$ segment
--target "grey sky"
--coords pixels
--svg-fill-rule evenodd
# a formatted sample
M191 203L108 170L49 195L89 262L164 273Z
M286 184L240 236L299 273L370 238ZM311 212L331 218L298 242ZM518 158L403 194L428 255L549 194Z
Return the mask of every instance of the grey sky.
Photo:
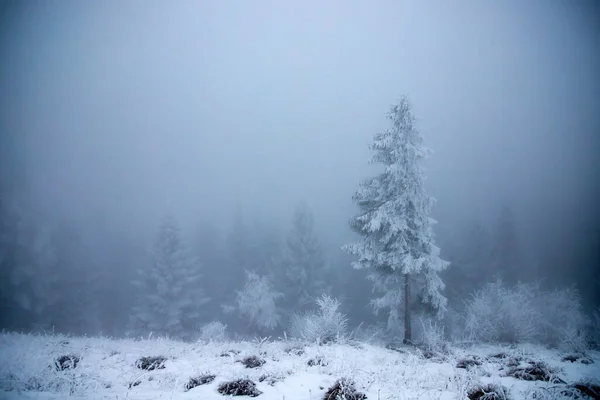
M2 71L3 138L16 137L18 166L25 165L38 201L49 211L87 221L103 216L120 229L147 234L165 212L172 211L191 226L204 217L218 224L229 223L237 202L249 213L287 223L296 203L303 198L314 208L320 228L338 243L348 237L347 221L354 209L350 198L360 179L372 173L367 146L375 132L386 127L385 112L402 93L411 96L427 145L436 151L428 166L430 192L439 200L434 214L440 221L439 231L448 233L465 220L495 218L502 203L512 203L531 242L574 240L570 235L597 225L600 172L598 159L600 42L598 8L593 2L522 1L364 1L292 2L276 1L82 2L30 2L6 28L1 45Z

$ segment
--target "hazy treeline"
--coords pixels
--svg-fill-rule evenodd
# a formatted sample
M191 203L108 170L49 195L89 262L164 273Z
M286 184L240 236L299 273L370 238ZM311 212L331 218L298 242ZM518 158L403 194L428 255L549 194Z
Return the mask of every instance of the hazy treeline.
M364 271L350 268L352 257L336 246L326 246L318 233L318 224L309 205L300 201L287 226L276 226L243 213L240 208L232 211L232 224L227 228L200 221L191 231L181 231L178 220L167 215L163 221L159 221L150 241L113 232L101 220L93 230L84 230L68 221L50 223L37 215L14 193L3 191L1 205L1 292L2 304L1 325L3 329L32 331L49 330L79 334L102 334L119 336L144 333L144 329L135 329L134 317L142 294L156 291L153 287L140 288L140 278L149 275L156 264L156 246L167 220L177 232L189 273L174 278L173 284L197 274L197 279L183 291L200 291L204 294L195 301L200 310L185 328L185 337L195 334L201 325L217 319L226 323L230 330L242 334L265 333L287 329L291 315L314 308L316 298L324 292L339 299L353 325L378 323L369 303L374 294ZM499 276L506 282L531 281L541 277L543 273L534 262L526 261L513 215L509 206L499 210L496 224L488 226L478 223L458 232L450 240L442 238L443 254L453 264L442 276L447 286L444 293L449 299L451 308L458 310L471 293ZM274 290L282 295L275 300L276 311L280 317L271 329L260 329L239 313L224 312L224 306L235 306L236 294L244 288L247 271L268 278Z

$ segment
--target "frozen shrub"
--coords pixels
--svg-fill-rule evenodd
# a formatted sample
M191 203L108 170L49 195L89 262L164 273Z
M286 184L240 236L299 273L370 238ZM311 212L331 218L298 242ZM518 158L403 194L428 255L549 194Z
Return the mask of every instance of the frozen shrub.
M529 361L525 366L517 366L513 367L508 371L507 375L518 379L529 381L542 381L554 383L565 383L555 375L557 371L546 364L542 362Z
M165 368L166 357L162 356L156 356L154 357L143 357L137 360L135 364L137 368L144 370L148 370L163 369Z
M323 400L364 400L367 398L365 394L359 392L355 389L354 382L350 380L344 378L336 381L333 386L328 389L323 398Z
M578 362L584 364L592 364L594 363L592 359L588 357L584 356L586 355L582 353L569 353L571 354L566 354L562 359L563 362L569 362L573 363Z
M541 311L543 318L541 322L541 341L544 343L554 347L558 347L565 351L582 352L587 348L586 327L588 320L585 315L581 303L581 299L579 294L575 287L571 287L563 289L546 292L538 291L537 301L536 305Z
M247 368L256 368L260 367L265 364L265 360L258 358L260 357L254 356L250 356L243 358L240 362Z
M476 292L467 302L464 313L465 333L467 339L490 342L535 342L561 348L566 351L583 351L586 346L585 330L587 321L582 309L579 294L575 288L569 288L551 291L544 291L540 289L538 284L518 284L511 288L504 287L500 280L487 285L482 289Z
M425 319L421 318L422 331L421 332L421 339L424 349L430 352L443 353L447 352L447 342L445 336L445 330L443 325L438 321L429 318Z
M486 285L483 289L476 292L467 302L465 312L465 332L468 339L490 342L520 342L533 340L537 335L539 326L536 322L541 319L539 313L534 306L534 294L532 288L528 285L519 284L512 289L505 288L500 280Z
M290 329L292 336L310 342L315 342L321 344L337 341L344 337L347 329L347 321L346 316L339 311L341 304L338 300L327 295L323 295L317 299L318 311L309 313L302 316L295 315L292 319L292 323Z
M319 357L312 358L308 360L307 365L310 366L327 366L328 364L322 357L318 356Z
M238 379L238 380L227 382L220 384L218 388L218 392L223 395L230 396L243 396L256 397L263 393L257 389L255 383L248 379Z
M195 377L191 377L184 387L185 391L191 390L192 389L198 386L204 385L213 382L216 377L215 375L211 374L205 374Z
M581 396L573 397L577 398L581 398L579 397L585 398L584 396L591 399L600 399L600 386L597 382L587 381L583 381L572 384L568 387L574 391L575 395L579 394Z
M214 321L204 325L200 329L200 333L199 340L205 342L223 342L227 340L227 334L226 332L227 326L218 321Z
M66 355L59 357L55 360L54 364L57 371L61 371L69 369L73 369L76 368L80 360L81 359L77 356L73 355Z
M468 369L475 366L479 366L483 364L482 363L479 359L478 357L472 356L470 357L464 358L458 361L456 367L457 368Z
M471 400L508 400L508 393L507 389L502 386L490 384L487 385L474 387L468 391L467 397Z
M282 381L285 377L284 375L280 374L262 374L258 379L259 382L264 382L271 386L273 386L278 382Z

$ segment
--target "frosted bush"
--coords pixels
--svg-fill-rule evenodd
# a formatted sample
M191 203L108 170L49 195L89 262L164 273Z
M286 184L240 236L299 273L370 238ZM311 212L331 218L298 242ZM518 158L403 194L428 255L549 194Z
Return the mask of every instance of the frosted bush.
M497 281L487 285L482 289L476 292L467 302L465 310L465 332L468 339L489 342L516 342L533 341L538 334L540 315L539 311L535 309L533 295L534 288L529 285L520 284L511 289L503 288L502 281Z
M574 286L568 288L545 293L542 292L538 297L538 307L542 310L543 318L542 336L543 342L554 347L558 347L565 351L583 351L587 348L586 327L588 320L583 311L580 295Z
M447 352L447 343L445 335L445 329L443 325L440 321L429 318L421 318L421 326L422 330L421 335L421 340L425 348L430 351L439 352Z
M293 316L290 330L293 337L304 340L308 342L314 342L319 344L323 344L334 341L338 341L345 337L347 326L347 320L345 315L339 311L341 304L338 300L327 295L323 295L317 299L318 312L310 312L301 316L297 315Z
M243 291L237 291L236 302L236 306L224 306L224 312L229 313L237 310L240 315L248 320L250 324L263 331L272 331L279 325L280 317L276 301L284 296L282 293L275 291L268 277L266 276L260 276L254 272L246 271L246 282Z
M567 351L582 351L585 347L585 331L587 320L583 312L579 295L574 287L551 291L544 291L540 289L538 284L518 284L511 288L504 287L500 280L487 285L482 289L478 291L467 301L464 315L465 325L465 335L467 339L488 342L536 342L560 348Z
M227 336L226 329L227 331L227 326L218 321L214 321L204 325L200 329L200 333L199 340L205 342L223 342L227 340Z

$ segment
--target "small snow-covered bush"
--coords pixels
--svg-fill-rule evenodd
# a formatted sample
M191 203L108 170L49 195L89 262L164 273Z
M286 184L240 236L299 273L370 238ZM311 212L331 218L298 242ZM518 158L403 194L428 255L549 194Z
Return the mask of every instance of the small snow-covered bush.
M439 321L434 320L430 318L425 319L421 318L421 324L422 328L421 335L421 341L426 350L443 353L448 350L445 334L445 329L442 323Z
M533 288L528 285L519 284L513 288L505 288L500 280L487 285L481 290L477 291L467 303L465 310L465 332L468 339L490 342L517 342L532 341L539 333L540 312L535 309Z
M199 340L205 342L223 342L227 340L227 336L226 329L227 331L227 326L218 321L214 321L204 325L200 329L200 333Z
M258 357L253 355L254 356L248 356L239 361L241 363L247 368L258 368L265 364L267 362L266 361Z
M215 375L211 374L205 374L189 378L188 382L185 385L183 390L188 391L198 386L205 385L210 383L213 382L216 377Z
M487 285L473 295L471 299L467 301L464 314L465 330L466 339L490 342L535 342L561 348L566 351L584 351L586 344L585 329L588 322L583 312L579 295L574 287L550 291L541 290L538 284L518 284L511 288L505 287L500 280Z
M236 310L243 317L247 318L252 325L261 330L266 330L271 331L277 327L280 320L280 316L276 304L276 300L284 296L282 293L275 291L268 277L259 275L253 272L246 271L247 279L243 291L237 291L236 302L236 306L225 306L224 311L230 313Z
M256 397L263 393L257 389L255 383L248 379L238 379L238 380L221 383L218 387L218 392L223 395L230 396L243 396Z
M323 398L323 400L364 400L367 398L365 394L357 391L352 380L343 378L336 381L333 386L328 389Z
M508 400L508 391L505 387L497 385L491 384L485 385L478 385L472 388L468 391L467 396L470 400Z
M140 369L149 371L157 369L164 369L167 358L163 356L154 356L150 357L142 357L136 361L135 366Z
M318 312L310 312L301 316L297 315L293 316L290 330L293 337L309 342L315 342L321 344L337 341L345 337L347 326L347 320L345 315L339 311L341 304L338 300L327 295L323 295L317 299Z
M539 291L536 300L536 306L540 309L542 314L541 329L541 341L546 344L571 352L580 352L585 351L587 347L586 326L589 322L583 311L580 295L574 286L568 288L546 292Z

